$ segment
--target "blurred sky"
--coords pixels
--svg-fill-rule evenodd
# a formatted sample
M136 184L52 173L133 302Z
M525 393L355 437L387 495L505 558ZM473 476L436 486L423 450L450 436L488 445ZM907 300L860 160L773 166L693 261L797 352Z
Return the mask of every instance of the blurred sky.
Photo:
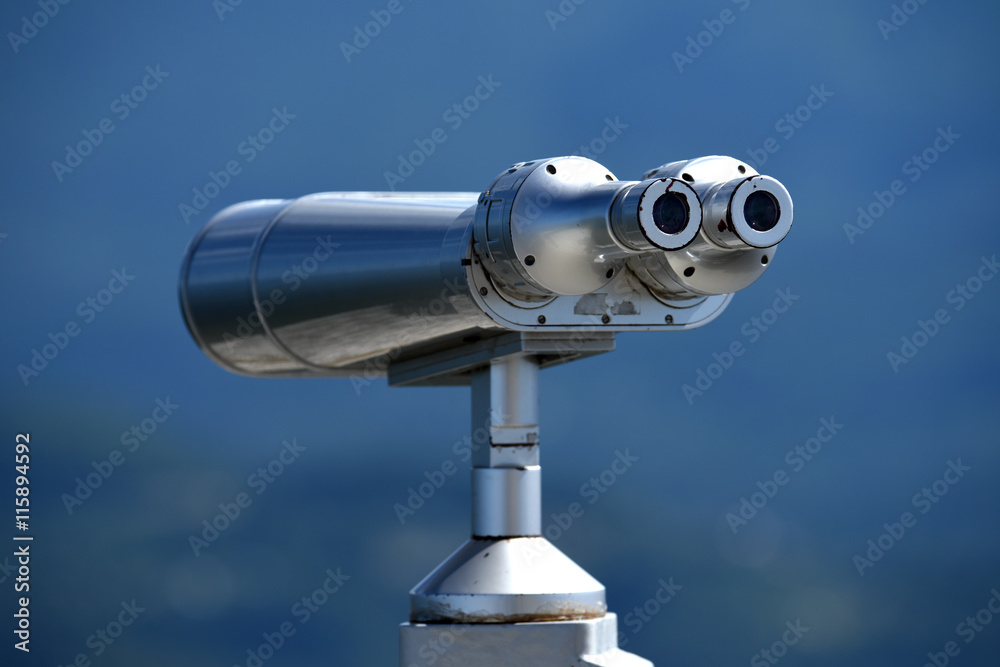
M430 3L342 2L55 3L14 0L0 7L3 178L0 223L2 437L13 454L15 433L31 433L32 653L12 651L13 575L1 571L6 665L68 665L81 654L95 665L245 665L266 634L290 620L296 631L266 665L395 665L397 624L407 618L407 590L466 538L468 483L464 468L402 525L392 507L447 461L468 429L468 390L456 388L389 389L381 379L357 392L348 380L258 380L234 376L213 365L192 343L178 309L175 284L184 247L215 211L239 201L341 190L384 190L401 156L441 127L447 137L398 189L480 191L512 162L588 151L620 178L632 179L665 162L719 153L746 160L785 183L796 203L796 223L767 273L708 327L687 333L619 335L616 352L542 373L545 515L562 512L625 449L639 459L555 543L606 585L628 649L661 665L746 664L798 620L810 629L783 660L800 665L921 665L956 641L952 665L995 665L1000 649L1000 618L966 627L1000 587L999 279L994 281L1000 236L989 197L996 191L998 8L988 2L584 2ZM240 492L254 501L197 557L188 540ZM293 439L306 449L258 496L247 479ZM64 497L116 449L125 459L86 500L67 509ZM726 517L782 471L789 480L734 534ZM736 340L747 348L701 395L687 401L683 391ZM305 622L292 609L337 570L351 578ZM240 171L189 221L181 209L231 160ZM179 406L132 450L120 438L168 400ZM817 435L824 419L843 425L810 461L785 456ZM286 127L259 151L246 143L276 112L290 115ZM669 578L684 588L646 621L637 613ZM132 600L143 610L112 644L98 638ZM446 114L479 87L482 76L495 88L467 118ZM764 331L752 318L765 318L780 289L798 299ZM37 349L64 343L37 375L22 375ZM880 539L891 548L860 575L856 558ZM345 49L374 17L390 20L361 48ZM13 506L13 469L0 472L0 499ZM896 539L882 535L908 511L915 521ZM609 123L621 129L612 143L594 142ZM888 353L916 355L893 368ZM856 232L859 206L873 216ZM85 157L66 156L83 141Z

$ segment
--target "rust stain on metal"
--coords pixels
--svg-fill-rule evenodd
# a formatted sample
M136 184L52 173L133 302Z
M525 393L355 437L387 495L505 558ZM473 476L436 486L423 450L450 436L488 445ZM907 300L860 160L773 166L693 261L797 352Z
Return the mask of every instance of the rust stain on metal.
M589 605L566 601L543 605L533 612L513 613L487 612L483 610L471 612L457 609L446 603L430 603L421 610L414 610L411 614L411 621L418 623L465 623L474 624L540 622L596 619L604 617L607 612L607 604Z

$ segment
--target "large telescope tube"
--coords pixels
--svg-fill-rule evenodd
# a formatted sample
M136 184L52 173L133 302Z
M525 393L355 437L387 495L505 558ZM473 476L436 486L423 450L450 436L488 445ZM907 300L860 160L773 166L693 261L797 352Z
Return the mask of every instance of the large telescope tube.
M604 166L583 157L563 157L516 164L501 173L483 193L322 193L291 200L258 200L234 205L218 213L192 242L183 261L179 297L189 331L207 355L232 372L262 376L325 375L384 372L390 364L420 358L511 331L580 332L692 328L711 321L727 305L730 294L757 279L792 223L791 199L782 185L732 158L715 157L665 165L639 181L618 181Z

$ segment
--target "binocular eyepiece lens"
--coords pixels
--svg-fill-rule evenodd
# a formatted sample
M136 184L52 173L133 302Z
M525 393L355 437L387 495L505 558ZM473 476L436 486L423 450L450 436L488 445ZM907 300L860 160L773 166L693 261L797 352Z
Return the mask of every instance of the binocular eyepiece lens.
M780 217L780 208L775 197L768 192L758 190L747 197L743 209L744 217L749 227L757 232L768 232L776 226Z
M687 226L690 215L690 209L685 197L675 192L666 192L657 199L653 206L652 216L655 227L665 234L675 235L681 232Z
M701 201L695 190L682 180L671 177L660 177L632 184L621 192L614 201L610 215L612 230L619 242L632 251L647 252L654 250L676 250L684 247L693 241L700 230L702 219Z

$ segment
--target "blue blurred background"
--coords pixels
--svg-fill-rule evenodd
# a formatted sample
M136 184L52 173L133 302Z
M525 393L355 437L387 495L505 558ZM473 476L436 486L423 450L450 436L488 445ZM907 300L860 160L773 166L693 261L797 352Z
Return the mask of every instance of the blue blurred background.
M407 619L407 591L468 536L468 478L463 468L402 522L393 508L456 455L452 447L468 434L468 392L457 388L389 389L381 378L359 389L347 380L254 380L225 373L199 351L186 332L176 300L177 269L187 243L214 212L236 201L336 190L385 190L388 173L438 127L448 136L396 189L480 191L514 161L586 153L626 180L665 162L712 154L733 155L780 179L795 197L796 223L768 272L708 327L685 333L619 335L617 352L542 373L546 517L577 501L586 509L555 543L606 585L625 648L663 665L774 664L760 651L797 665L997 665L1000 556L999 280L993 279L1000 228L995 222L997 5L985 2L587 2L430 3L340 2L57 3L16 0L0 8L3 158L0 277L3 456L0 497L13 515L15 434L31 433L31 654L13 650L13 541L0 552L5 665L253 665L259 646L287 620L296 631L264 665L396 665L396 624ZM190 541L242 492L253 500L216 538L196 550ZM591 502L583 489L626 449L638 461ZM258 493L249 478L279 455L286 440L305 449ZM299 603L323 585L330 570L342 586L306 617ZM267 125L276 111L295 116L259 150L246 141ZM489 95L463 117L447 111L476 92L480 77L495 82ZM218 190L204 186L232 159L240 171ZM779 289L797 297L785 314L769 313ZM747 351L725 367L717 359L737 340ZM683 588L665 605L655 598L670 580ZM702 373L714 378L701 395L684 392ZM806 460L793 450L827 441ZM801 637L786 632L786 622L809 628Z

